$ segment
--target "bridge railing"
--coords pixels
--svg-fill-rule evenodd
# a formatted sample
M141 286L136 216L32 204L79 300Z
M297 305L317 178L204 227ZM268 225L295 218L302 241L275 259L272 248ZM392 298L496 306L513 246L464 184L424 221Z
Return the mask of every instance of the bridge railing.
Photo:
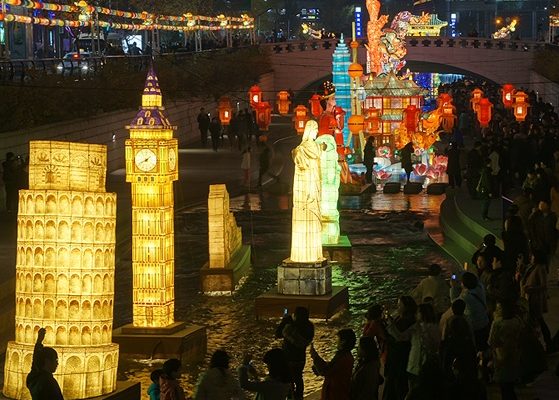
M182 62L186 61L190 58L212 53L218 54L230 53L240 49L252 47L250 46L239 46L239 47L215 49L195 52L178 52L157 54L153 56L149 55L130 55L96 56L89 57L77 60L57 58L41 59L26 59L0 60L0 81L25 82L38 79L45 76L53 75L57 75L63 78L69 77L74 78L86 78L92 76L101 72L106 65L118 63L126 67L128 71L141 71L147 69L153 57L167 60L171 62Z
M408 37L406 40L407 47L467 48L474 49L488 49L518 51L536 51L545 47L545 42L541 42L518 40L503 40L480 38L462 38L434 37ZM338 39L324 39L320 40L294 41L260 44L261 47L269 48L274 53L288 53L300 51L317 50L321 49L328 50L335 47L338 43ZM362 46L366 41L359 41Z

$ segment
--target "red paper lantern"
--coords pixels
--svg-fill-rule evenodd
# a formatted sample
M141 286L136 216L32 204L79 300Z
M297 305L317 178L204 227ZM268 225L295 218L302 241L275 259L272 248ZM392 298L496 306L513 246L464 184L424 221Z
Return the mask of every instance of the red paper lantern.
M272 108L269 102L259 102L256 106L256 117L258 126L260 131L268 131L269 126L271 122L271 114Z
M323 109L321 103L321 98L318 94L314 94L310 99L309 101L311 113L315 118L317 118L323 113Z
M221 124L225 126L229 125L232 117L232 107L230 99L226 96L222 96L219 101L218 104L218 108L219 118L221 122Z
M353 135L357 135L362 131L364 130L365 119L364 116L360 115L353 115L349 117L348 122L348 127L350 131Z
M514 96L514 114L517 121L521 122L525 121L528 111L529 104L527 100L528 100L528 95L522 91L517 91Z
M415 105L410 105L403 111L404 117L404 124L406 128L409 132L416 132L418 123L419 123L420 111Z
M511 84L504 84L502 88L502 100L505 107L506 108L510 108L513 106L514 100L514 95L515 89L513 85Z
M252 108L256 108L256 105L261 102L262 102L262 90L257 85L253 85L249 90L248 95L249 93L249 97L250 105Z
M303 105L298 105L294 110L294 114L293 119L295 130L296 130L298 134L300 134L304 133L305 126L307 121L309 120L308 109Z
M366 133L373 135L380 133L380 111L373 107L372 107L367 110L367 116L364 122L365 126L364 128Z
M346 113L343 109L343 108L339 106L335 106L333 111L335 119L336 119L337 127L338 129L343 130L345 125L345 117Z
M473 111L477 113L478 104L484 94L482 90L478 88L477 88L472 91L472 95L471 100L470 100Z
M491 121L493 104L486 98L481 98L478 103L477 118L479 122L481 127L484 128L488 126L490 121Z
M291 105L290 96L288 92L284 90L285 91L280 91L277 95L277 105L278 111L280 115L285 115L289 113L290 105Z

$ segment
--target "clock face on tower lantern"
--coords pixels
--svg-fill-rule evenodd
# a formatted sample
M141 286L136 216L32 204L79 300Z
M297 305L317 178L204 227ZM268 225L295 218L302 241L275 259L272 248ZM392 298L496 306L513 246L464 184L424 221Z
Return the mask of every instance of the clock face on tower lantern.
M169 170L173 171L176 169L177 161L177 156L176 152L174 148L170 148L169 151L168 156Z
M157 156L155 152L149 149L142 149L137 151L134 158L135 165L140 171L145 172L153 171L157 164Z

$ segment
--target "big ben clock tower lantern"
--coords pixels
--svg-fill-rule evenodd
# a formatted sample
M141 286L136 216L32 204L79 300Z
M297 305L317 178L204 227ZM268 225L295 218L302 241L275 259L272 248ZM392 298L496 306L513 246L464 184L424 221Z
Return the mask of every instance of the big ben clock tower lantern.
M126 140L126 180L131 183L132 215L132 258L133 280L133 328L169 328L175 325L174 314L174 205L173 182L178 179L177 165L178 141L172 136L177 127L171 125L163 113L162 96L157 77L150 67L142 97L142 105L139 112L127 128L130 132L130 138Z

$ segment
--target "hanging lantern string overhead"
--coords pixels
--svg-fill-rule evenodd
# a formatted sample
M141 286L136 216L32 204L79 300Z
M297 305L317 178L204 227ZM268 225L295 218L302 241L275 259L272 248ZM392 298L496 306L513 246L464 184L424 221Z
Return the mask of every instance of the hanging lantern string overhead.
M1 14L6 21L53 26L68 26L72 27L85 26L88 22L79 20L79 14L99 14L142 21L138 23L124 23L99 21L99 26L128 30L147 30L156 29L178 31L231 29L253 29L255 19L245 14L240 17L229 17L222 14L215 17L196 15L188 13L181 16L161 15L145 12L134 12L110 9L106 7L90 6L84 1L77 2L72 5L64 5L25 0L5 0L5 5L20 6L28 9L70 13L76 14L75 19L63 19L32 17L11 13ZM180 25L170 25L175 22Z

